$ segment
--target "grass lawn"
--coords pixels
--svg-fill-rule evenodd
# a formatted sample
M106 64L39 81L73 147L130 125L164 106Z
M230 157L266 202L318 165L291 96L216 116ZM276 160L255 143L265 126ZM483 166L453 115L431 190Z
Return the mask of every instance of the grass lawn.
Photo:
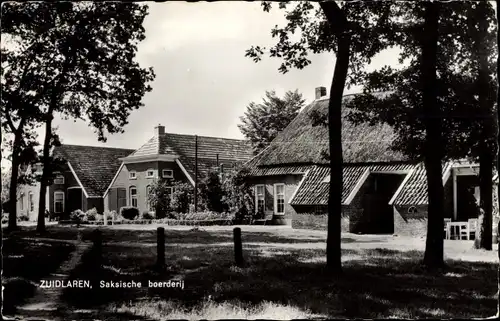
M87 253L82 263L73 273L72 278L143 282L141 289L69 289L64 297L76 309L94 308L109 314L133 315L138 318L157 319L185 319L258 318L277 319L323 318L465 318L494 316L497 310L497 244L494 251L472 250L472 241L445 241L446 270L431 275L420 266L426 240L399 237L344 234L343 239L343 275L339 277L329 275L325 268L325 232L261 226L242 226L243 251L247 266L235 268L231 227L205 227L198 229L187 227L166 227L166 270L158 273L153 269L156 259L156 233L153 226L118 226L101 228L104 240L101 270L97 270L92 263L94 254ZM76 228L51 226L46 237L76 239L78 232ZM184 288L147 288L148 281L177 279L184 280ZM85 240L94 228L79 228ZM30 229L22 229L17 236L34 236Z
M10 313L14 311L14 307L22 303L34 294L36 287L41 279L56 271L60 264L68 258L70 254L74 249L74 245L62 242L28 240L15 237L3 238L3 247L2 251L3 259L3 285L5 286L4 299L4 313Z

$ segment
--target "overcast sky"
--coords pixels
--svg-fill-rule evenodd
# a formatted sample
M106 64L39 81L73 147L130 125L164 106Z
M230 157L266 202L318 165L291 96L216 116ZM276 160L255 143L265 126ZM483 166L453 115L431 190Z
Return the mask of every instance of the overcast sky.
M152 66L157 76L152 85L153 90L143 98L145 106L138 110L133 111L123 134L108 135L107 144L99 143L92 129L85 122L56 119L55 124L64 143L129 148L138 148L152 136L154 126L160 123L165 126L167 132L243 139L237 125L249 102L260 102L266 90L275 90L280 95L286 91L298 89L310 103L314 98L314 88L321 86L330 87L335 60L333 53L311 56L312 64L302 70L294 70L284 75L277 72L281 60L265 57L259 64L244 56L247 49L252 45L270 46L274 43L269 31L275 24L282 25L285 20L282 13L276 9L269 13L263 12L259 3L237 2L190 3L182 2L150 3L149 14L145 20L146 40L139 46L138 59L143 67ZM382 53L374 62L375 67L395 60L394 52ZM45 134L41 129L40 138Z

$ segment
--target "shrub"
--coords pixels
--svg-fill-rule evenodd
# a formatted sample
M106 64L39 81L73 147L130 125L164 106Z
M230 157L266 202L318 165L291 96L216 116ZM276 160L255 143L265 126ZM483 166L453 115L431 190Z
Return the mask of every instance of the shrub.
M82 210L78 209L70 213L70 220L75 221L84 221L85 219L85 214Z
M97 208L93 208L89 210L85 213L86 220L89 221L96 221L96 220L98 213L96 209Z
M18 221L24 222L25 221L29 221L29 215L25 213L21 213L18 217Z
M188 213L184 213L178 214L178 218L176 219L183 220L230 220L234 219L234 214L228 213L219 213L211 211L203 211L205 212Z
M223 184L225 192L225 197L224 201L228 203L230 211L235 214L235 221L242 222L251 219L255 212L254 192L252 187L246 178L248 177L249 173L248 167L236 165L234 170L224 175Z
M120 214L124 219L133 220L139 217L139 209L135 207L122 207L120 210Z
M174 189L170 206L173 211L180 213L185 213L190 211L190 206L193 201L194 191L193 187L190 184L179 181L175 181L173 187ZM171 214L170 216L176 216Z
M202 181L200 185L200 195L208 210L221 213L229 210L229 206L225 200L226 196L226 192L223 187L218 171L211 170L208 174Z
M141 216L141 219L148 220L154 219L155 218L154 213L155 212L145 211L144 211Z
M105 211L103 214L103 216L105 216L107 221L111 221L115 219L117 219L117 215L116 211L112 210L113 211Z
M170 181L162 180L158 180L149 185L150 188L148 196L148 200L149 204L155 211L157 218L162 218L166 217L171 210L170 204L171 198L171 189L172 187Z

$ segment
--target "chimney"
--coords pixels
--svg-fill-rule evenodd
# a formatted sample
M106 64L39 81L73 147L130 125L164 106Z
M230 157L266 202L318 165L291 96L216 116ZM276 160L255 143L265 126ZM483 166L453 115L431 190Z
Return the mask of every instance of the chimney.
M326 93L326 88L324 87L317 87L315 90L315 99L320 99L322 97L326 96L327 92Z
M154 132L156 137L161 136L165 134L165 127L160 124L158 124L158 125L154 127Z

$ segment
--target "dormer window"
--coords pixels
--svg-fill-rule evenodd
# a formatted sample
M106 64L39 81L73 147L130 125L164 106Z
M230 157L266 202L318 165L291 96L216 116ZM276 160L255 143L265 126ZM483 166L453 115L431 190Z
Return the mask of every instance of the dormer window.
M130 171L129 174L129 179L135 179L137 178L137 174L136 171Z
M59 174L57 175L56 176L54 180L54 184L61 185L65 184L64 183L64 176Z
M162 172L162 177L165 178L173 178L173 170L165 169L163 169Z
M146 177L149 178L153 178L154 176L154 169L148 169L146 172Z

